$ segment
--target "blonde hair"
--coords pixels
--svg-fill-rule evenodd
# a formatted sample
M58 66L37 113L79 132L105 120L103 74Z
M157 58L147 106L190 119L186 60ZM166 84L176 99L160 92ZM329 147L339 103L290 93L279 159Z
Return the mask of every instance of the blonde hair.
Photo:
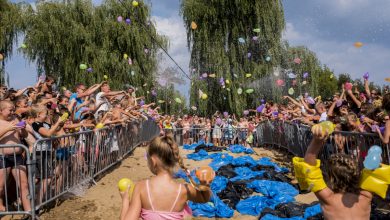
M187 170L185 166L184 165L182 157L180 155L179 148L177 144L174 140L172 136L168 135L154 138L151 142L147 150L149 157L156 155L161 161L165 169L166 169L170 172L173 172L173 170L177 165L178 164L183 170Z
M41 105L40 105L34 104L36 105L33 105L31 109L31 113L32 117L36 118L41 113L47 111L47 108L45 106Z

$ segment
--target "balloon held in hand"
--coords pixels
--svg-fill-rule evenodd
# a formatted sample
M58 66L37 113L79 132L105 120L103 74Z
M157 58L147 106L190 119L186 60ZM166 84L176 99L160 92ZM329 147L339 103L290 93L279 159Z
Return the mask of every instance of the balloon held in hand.
M371 170L372 170L376 169L380 167L382 150L380 146L375 145L369 148L368 153L363 163L365 168Z
M129 187L129 196L131 196L134 190L135 185L134 185L133 181L127 178L124 178L120 179L118 183L118 187L120 192L125 192Z

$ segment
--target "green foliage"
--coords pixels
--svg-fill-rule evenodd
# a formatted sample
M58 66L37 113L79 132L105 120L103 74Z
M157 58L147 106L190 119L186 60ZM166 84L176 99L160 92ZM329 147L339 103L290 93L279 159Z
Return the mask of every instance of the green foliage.
M339 89L338 84L337 86L338 81L336 77L332 76L335 74L327 67L325 65L321 73L321 75L320 73L317 80L319 90L316 93L322 97L322 100L333 100L333 96Z
M281 35L284 28L284 20L283 9L280 1L270 0L259 1L254 0L181 0L181 11L187 31L188 46L191 47L191 57L190 68L195 70L192 74L191 98L190 103L199 107L200 113L209 114L217 110L226 110L232 112L240 112L254 103L253 95L237 94L237 89L242 87L245 91L252 80L266 75L272 68L272 64L278 63L281 58ZM204 73L216 74L216 78L199 81L199 76ZM205 92L210 98L206 101L198 100L198 89ZM217 83L221 77L232 82L223 88ZM250 79L244 77L246 73L251 73L254 78ZM197 29L191 29L191 22L197 23ZM243 38L246 43L240 43L238 38ZM265 61L267 56L271 57L270 62ZM255 35L259 39L256 41L252 40ZM259 33L254 32L253 29L260 29ZM251 58L247 57L247 53L251 53Z
M75 0L65 4L57 2L44 2L37 4L37 10L26 10L25 20L27 25L25 30L26 36L25 43L28 47L23 50L28 59L37 61L38 66L44 70L46 74L61 77L61 85L71 87L80 81L89 85L103 81L104 75L108 76L112 87L119 90L125 82L139 86L139 95L146 95L154 85L157 65L156 54L158 49L155 40L162 45L167 46L167 41L164 37L157 34L154 25L149 23L150 15L149 7L141 3L137 8L131 6L131 1L120 2L113 0L107 0L100 6L94 7L90 0ZM80 64L85 64L93 69L92 73L79 69ZM131 19L131 25L116 20L118 16ZM123 58L125 53L132 59L133 64L129 65L128 60Z

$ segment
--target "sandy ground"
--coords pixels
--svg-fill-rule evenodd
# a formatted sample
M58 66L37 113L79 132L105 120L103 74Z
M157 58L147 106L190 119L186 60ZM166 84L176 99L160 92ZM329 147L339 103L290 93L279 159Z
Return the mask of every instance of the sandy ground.
M54 219L59 220L79 220L102 220L119 219L120 207L121 203L120 196L117 189L117 182L124 177L128 177L134 181L138 181L149 177L152 175L147 167L147 163L144 157L145 148L139 147L128 157L124 160L116 167L107 173L97 181L97 185L83 191L82 196L78 197L73 196L62 202L56 206L46 211L40 218L43 220L50 220ZM287 166L289 160L285 155L276 153L271 151L257 148L256 151L260 156L268 156L279 161L285 161ZM312 194L307 194L305 195L299 195L295 198L298 202L310 203L316 200L315 196ZM185 163L189 168L193 168L208 164L212 160L206 160L198 162L185 159ZM236 211L232 219L246 219L244 220L259 219L257 217L242 215ZM189 151L182 150L182 156L191 152ZM254 154L254 159L258 159L260 157ZM193 218L196 219L205 219L203 218ZM235 154L235 156L240 156L239 154Z

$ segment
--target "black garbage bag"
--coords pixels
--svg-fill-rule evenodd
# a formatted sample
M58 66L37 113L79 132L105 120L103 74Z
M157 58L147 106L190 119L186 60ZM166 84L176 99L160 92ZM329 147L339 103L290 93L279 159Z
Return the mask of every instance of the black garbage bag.
M231 208L235 209L235 207L240 200L240 199L244 199L248 198L252 193L253 195L253 189L247 188L245 181L241 182L242 181L239 181L235 182L228 182L226 188L219 193L217 194L220 199Z
M308 206L307 204L303 204L296 202L292 202L290 203L280 204L275 207L275 210L277 210L281 212L285 216L288 218L294 217L297 216L303 216L305 210Z
M262 211L259 217L259 220L266 215L269 214L282 218L287 218L284 213L279 210L275 210L271 208L267 207L265 207Z
M201 150L203 149L204 150L207 152L220 152L227 149L225 148L227 147L220 147L212 146L208 146L203 143L204 144L201 144L195 148L195 153L196 153Z
M251 168L253 171L267 171L271 170L274 171L274 166L258 165L255 166Z
M291 178L288 177L281 173L277 173L276 171L272 170L268 170L268 171L264 173L264 179L266 179L276 181L285 182L290 183L291 182Z
M234 177L237 176L236 172L234 170L234 166L231 164L227 164L229 165L225 165L221 167L220 167L216 173L217 176L223 176L229 179Z

